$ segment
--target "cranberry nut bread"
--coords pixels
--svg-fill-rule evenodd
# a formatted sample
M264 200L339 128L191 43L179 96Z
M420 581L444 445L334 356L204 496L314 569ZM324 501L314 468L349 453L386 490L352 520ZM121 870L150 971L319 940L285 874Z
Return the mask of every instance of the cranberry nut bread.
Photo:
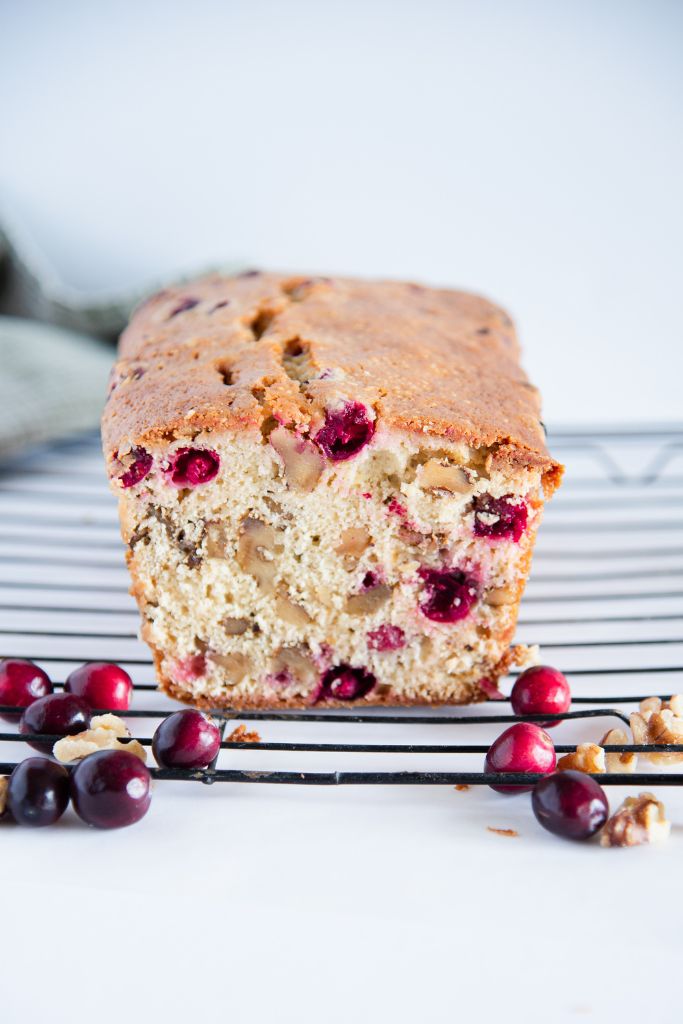
M118 501L133 585L161 685L169 694L202 706L303 707L312 705L465 703L491 697L514 655L509 650L544 502L559 483L562 469L545 450L538 396L521 369L512 321L498 308L474 295L401 283L289 277L252 272L231 278L213 276L152 297L138 309L122 337L102 430L108 470Z

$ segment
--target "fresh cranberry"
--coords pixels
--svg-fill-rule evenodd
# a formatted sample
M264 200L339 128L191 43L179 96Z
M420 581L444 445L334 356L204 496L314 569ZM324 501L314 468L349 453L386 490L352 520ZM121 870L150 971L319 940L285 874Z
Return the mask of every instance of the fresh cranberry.
M323 451L327 457L333 461L344 461L354 456L372 439L376 426L368 417L366 408L357 401L345 405L340 411L327 411L324 425L313 439Z
M19 731L21 735L40 734L59 737L78 734L89 727L91 718L91 710L87 702L80 697L70 693L54 693L38 699L23 712L19 726ZM43 753L51 753L54 741L31 740L29 745Z
M505 730L490 747L485 760L485 772L540 773L547 774L553 772L556 766L556 753L551 739L544 730L532 723L518 723ZM490 787L502 793L517 793L531 790L534 786L516 786L494 785Z
M496 540L510 540L515 542L519 541L527 526L528 514L527 505L520 499L512 499L512 496L496 499L489 495L483 495L475 499L474 508L475 515L474 524L474 532L476 536L490 538Z
M220 458L214 450L183 447L176 451L169 473L172 484L178 487L195 487L209 482L215 478L219 470Z
M200 302L200 298L189 296L182 299L169 315L167 319L169 320L183 312L188 311L196 307Z
M116 664L95 662L86 664L71 672L65 681L64 690L84 699L92 709L104 709L114 711L125 711L129 709L133 687L132 681L128 673Z
M69 772L61 765L42 757L29 757L15 767L10 777L7 796L8 809L15 822L20 825L39 827L50 825L57 821L65 811L69 801Z
M76 812L88 824L102 828L115 828L130 825L141 819L147 812L151 799L151 773L137 756L125 750L100 750L84 758L76 767L71 776L71 798Z
M532 809L539 823L550 832L570 839L588 839L603 827L609 815L609 805L604 790L594 778L582 772L568 770L553 774L537 783L532 794Z
M511 694L511 702L514 713L519 715L542 714L561 714L568 711L571 703L571 692L566 678L560 671L548 666L533 666L521 673L514 685ZM544 728L550 728L559 724L559 720L541 723Z
M477 599L477 589L473 580L462 571L457 569L441 570L429 568L421 568L418 573L424 583L424 599L420 606L422 613L431 620L444 623L453 623L466 617Z
M376 682L375 678L372 674L361 668L355 668L342 664L328 670L324 675L316 700L334 699L344 701L354 700L365 696L372 690Z
M400 627L393 625L386 624L380 626L375 630L367 633L367 643L368 649L379 651L379 652L397 650L405 646L405 636L404 632Z
M220 732L215 724L198 710L186 709L174 713L164 719L156 730L153 739L152 748L155 759L160 766L168 768L184 768L188 769L203 768L210 764L218 754L220 747Z
M52 684L47 674L30 660L18 659L7 659L0 662L0 705L25 708L38 699L52 692ZM0 717L9 722L18 721L19 713L3 713Z
M134 486L143 480L149 473L152 467L153 459L151 454L141 447L134 447L131 452L134 460L127 470L119 477L122 487L127 489Z

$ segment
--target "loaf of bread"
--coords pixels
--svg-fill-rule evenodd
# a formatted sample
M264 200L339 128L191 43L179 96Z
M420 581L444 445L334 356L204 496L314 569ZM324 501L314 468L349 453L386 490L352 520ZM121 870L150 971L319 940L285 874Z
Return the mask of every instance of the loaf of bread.
M502 310L475 295L405 283L297 277L250 272L232 278L214 276L153 296L137 310L122 338L103 423L104 451L113 488L119 499L122 530L145 639L153 651L159 682L169 694L200 706L247 708L465 703L495 695L498 678L512 662L510 645L544 502L560 481L562 469L546 452L537 393L520 368L518 346L512 322Z

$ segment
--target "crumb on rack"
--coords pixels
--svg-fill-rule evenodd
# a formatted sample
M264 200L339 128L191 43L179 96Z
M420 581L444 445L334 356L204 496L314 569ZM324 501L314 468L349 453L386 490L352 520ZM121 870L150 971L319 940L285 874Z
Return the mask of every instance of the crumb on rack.
M246 725L240 723L230 734L227 738L227 742L250 743L260 743L261 739L260 734L256 731L247 731Z
M519 837L519 833L516 830L509 828L508 829L489 826L487 826L487 830L492 833L502 836L511 838L515 838Z
M4 814L7 804L7 797L9 782L9 776L0 776L0 816Z
M458 784L454 786L455 790L461 792L468 791L470 788L470 786L466 784Z

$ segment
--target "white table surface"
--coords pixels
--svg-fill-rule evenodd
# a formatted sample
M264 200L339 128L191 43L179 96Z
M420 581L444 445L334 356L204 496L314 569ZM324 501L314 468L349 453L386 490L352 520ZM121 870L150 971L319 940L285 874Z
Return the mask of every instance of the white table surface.
M26 2L0 7L1 193L34 234L64 281L91 294L212 261L242 259L257 266L407 277L479 289L509 306L520 324L530 372L544 392L548 420L557 423L680 420L681 336L681 5L666 3L326 3ZM525 799L436 788L333 789L170 785L158 786L151 813L138 827L109 834L85 830L71 817L49 833L2 829L3 990L0 1002L2 1024L88 1020L423 1021L539 1021L680 1019L677 979L682 949L680 875L683 834L681 797L665 794L677 827L663 847L610 852L558 842L535 826ZM487 825L517 828L521 838L508 839L486 832ZM563 726L565 741L588 736L585 727ZM637 514L681 518L679 506ZM111 529L114 510L102 505L103 524ZM49 570L71 580L81 570ZM21 515L22 497L5 499ZM654 524L655 543L669 541ZM680 621L666 626L680 640ZM329 727L326 738L350 738Z

